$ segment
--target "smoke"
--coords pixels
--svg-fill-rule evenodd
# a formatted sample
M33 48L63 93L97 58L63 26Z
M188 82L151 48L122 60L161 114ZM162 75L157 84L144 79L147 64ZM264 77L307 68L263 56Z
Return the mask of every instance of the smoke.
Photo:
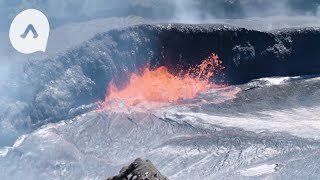
M138 16L156 21L166 22L195 23L213 22L217 19L238 19L254 17L279 16L319 16L320 12L320 0L278 0L274 1L264 0L160 0L85 0L81 1L75 0L13 0L11 1L0 1L0 8L2 17L9 17L8 21L3 21L8 25L11 19L19 12L24 9L31 8L36 8L42 10L49 17L52 27L56 27L67 23L74 22L84 21L92 19L110 17L126 17L131 15ZM1 30L6 31L6 26L2 26Z
M213 21L217 19L239 19L257 17L272 17L285 16L289 17L302 16L317 16L320 14L319 12L320 0L312 0L308 1L300 0L280 0L276 1L258 0L217 0L213 1L209 0L175 0L175 7L174 16L171 20L183 23L187 22L198 23Z
M191 0L176 0L175 2L174 0L175 6L175 10L174 14L173 21L189 23L192 23L201 22L203 19L204 18L200 9L199 10L199 5L200 5L199 1Z

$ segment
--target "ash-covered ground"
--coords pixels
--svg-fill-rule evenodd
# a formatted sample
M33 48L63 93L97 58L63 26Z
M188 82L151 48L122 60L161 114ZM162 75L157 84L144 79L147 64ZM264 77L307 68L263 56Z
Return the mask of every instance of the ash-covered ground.
M49 17L54 20L54 27L50 35L47 53L25 56L15 53L8 43L1 44L0 109L0 179L103 179L117 174L121 167L131 162L138 157L150 159L160 172L171 179L319 179L319 150L320 142L319 95L320 79L318 75L320 71L319 51L320 33L318 17L318 0L307 3L298 0L292 1L280 1L273 6L268 1L207 1L162 1L156 2L143 0L126 3L110 2L110 7L116 7L118 14L111 8L105 8L99 0L96 5L80 6L74 9L75 13L71 13L69 8L71 1L57 1L55 5L30 1L12 1L12 6L19 4L19 8L30 7L44 8L48 13L57 6L62 7L60 15ZM119 85L128 80L128 73L137 72L147 64L154 68L165 65L172 72L178 67L186 70L190 65L198 64L211 53L217 53L225 68L222 74L214 76L212 82L229 85L224 88L214 89L200 93L195 98L175 103L167 103L163 106L144 109L137 107L128 107L121 111L98 110L98 101L104 101L108 84L114 78ZM0 38L7 39L6 32L2 32ZM93 8L100 6L100 14ZM81 14L86 6L87 13Z

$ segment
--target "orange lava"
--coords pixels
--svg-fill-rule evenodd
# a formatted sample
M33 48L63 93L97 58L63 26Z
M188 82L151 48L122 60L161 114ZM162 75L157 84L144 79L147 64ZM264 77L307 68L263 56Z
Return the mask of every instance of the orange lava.
M223 69L222 64L217 55L211 54L208 58L203 61L200 65L190 68L188 72L183 75L174 75L169 72L167 68L163 66L151 71L148 67L145 67L141 74L137 74L133 73L127 86L123 89L118 89L112 81L109 85L107 95L102 108L106 110L113 109L111 106L115 104L123 106L133 106L138 104L150 102L163 103L174 103L180 100L194 98L200 92L204 92L210 89L215 88L226 87L209 82L210 78Z

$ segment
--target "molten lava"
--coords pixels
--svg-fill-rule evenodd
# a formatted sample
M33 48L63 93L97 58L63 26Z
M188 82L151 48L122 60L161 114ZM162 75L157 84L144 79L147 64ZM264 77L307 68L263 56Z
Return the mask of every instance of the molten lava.
M213 84L208 80L216 73L223 69L222 64L217 55L212 54L199 65L191 68L183 75L174 75L169 72L167 68L163 66L151 71L148 67L145 67L141 74L137 74L133 73L130 78L128 85L123 89L118 89L113 82L110 83L108 89L108 94L102 108L106 110L115 108L114 105L119 106L117 108L121 108L121 106L133 106L138 104L151 102L164 103L173 103L179 100L194 98L199 92L203 92L213 88L225 87L224 86Z

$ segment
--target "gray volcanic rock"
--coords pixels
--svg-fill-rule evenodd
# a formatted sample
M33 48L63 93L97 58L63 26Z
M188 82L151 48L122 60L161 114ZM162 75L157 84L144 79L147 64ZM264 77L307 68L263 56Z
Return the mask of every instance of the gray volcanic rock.
M197 104L171 106L148 113L136 113L92 112L81 115L72 120L49 124L19 139L12 148L0 153L0 173L3 179L17 180L22 178L26 180L55 178L64 180L75 179L103 179L117 174L123 165L133 161L137 157L142 157L151 160L161 172L171 179L181 180L188 179L200 179L204 180L221 179L260 179L264 178L275 179L306 179L318 179L319 175L320 140L319 121L310 117L319 116L319 109L294 109L267 111L268 114L228 114L224 116L211 113L216 107L204 109L202 104L196 109ZM227 107L231 111L237 112L237 107L247 105L243 102ZM256 96L250 91L246 91L247 96ZM263 105L266 101L260 101Z
M148 160L144 160L140 158L138 158L132 163L128 166L123 167L119 173L119 174L113 177L109 177L107 180L154 180L168 180L167 178L160 173L152 163L152 162Z
M114 30L99 34L90 40L75 48L57 57L40 60L31 60L23 65L23 72L17 74L12 82L16 86L0 89L9 89L13 97L17 97L27 108L27 118L33 120L25 126L38 127L49 122L54 122L73 117L81 112L93 109L96 102L104 99L109 82L113 79L119 87L125 86L131 72L139 72L144 65L149 64L153 68L163 65L168 67L172 73L178 72L182 69L188 69L191 65L198 64L212 53L218 54L225 68L222 74L215 75L213 81L227 84L241 84L257 78L272 76L294 76L316 74L320 73L320 53L318 45L320 41L320 28L307 28L285 29L269 32L261 32L222 24L210 25L162 24L153 24L151 25L140 25ZM9 118L3 117L7 124L13 124ZM16 89L21 91L14 91L10 89Z

